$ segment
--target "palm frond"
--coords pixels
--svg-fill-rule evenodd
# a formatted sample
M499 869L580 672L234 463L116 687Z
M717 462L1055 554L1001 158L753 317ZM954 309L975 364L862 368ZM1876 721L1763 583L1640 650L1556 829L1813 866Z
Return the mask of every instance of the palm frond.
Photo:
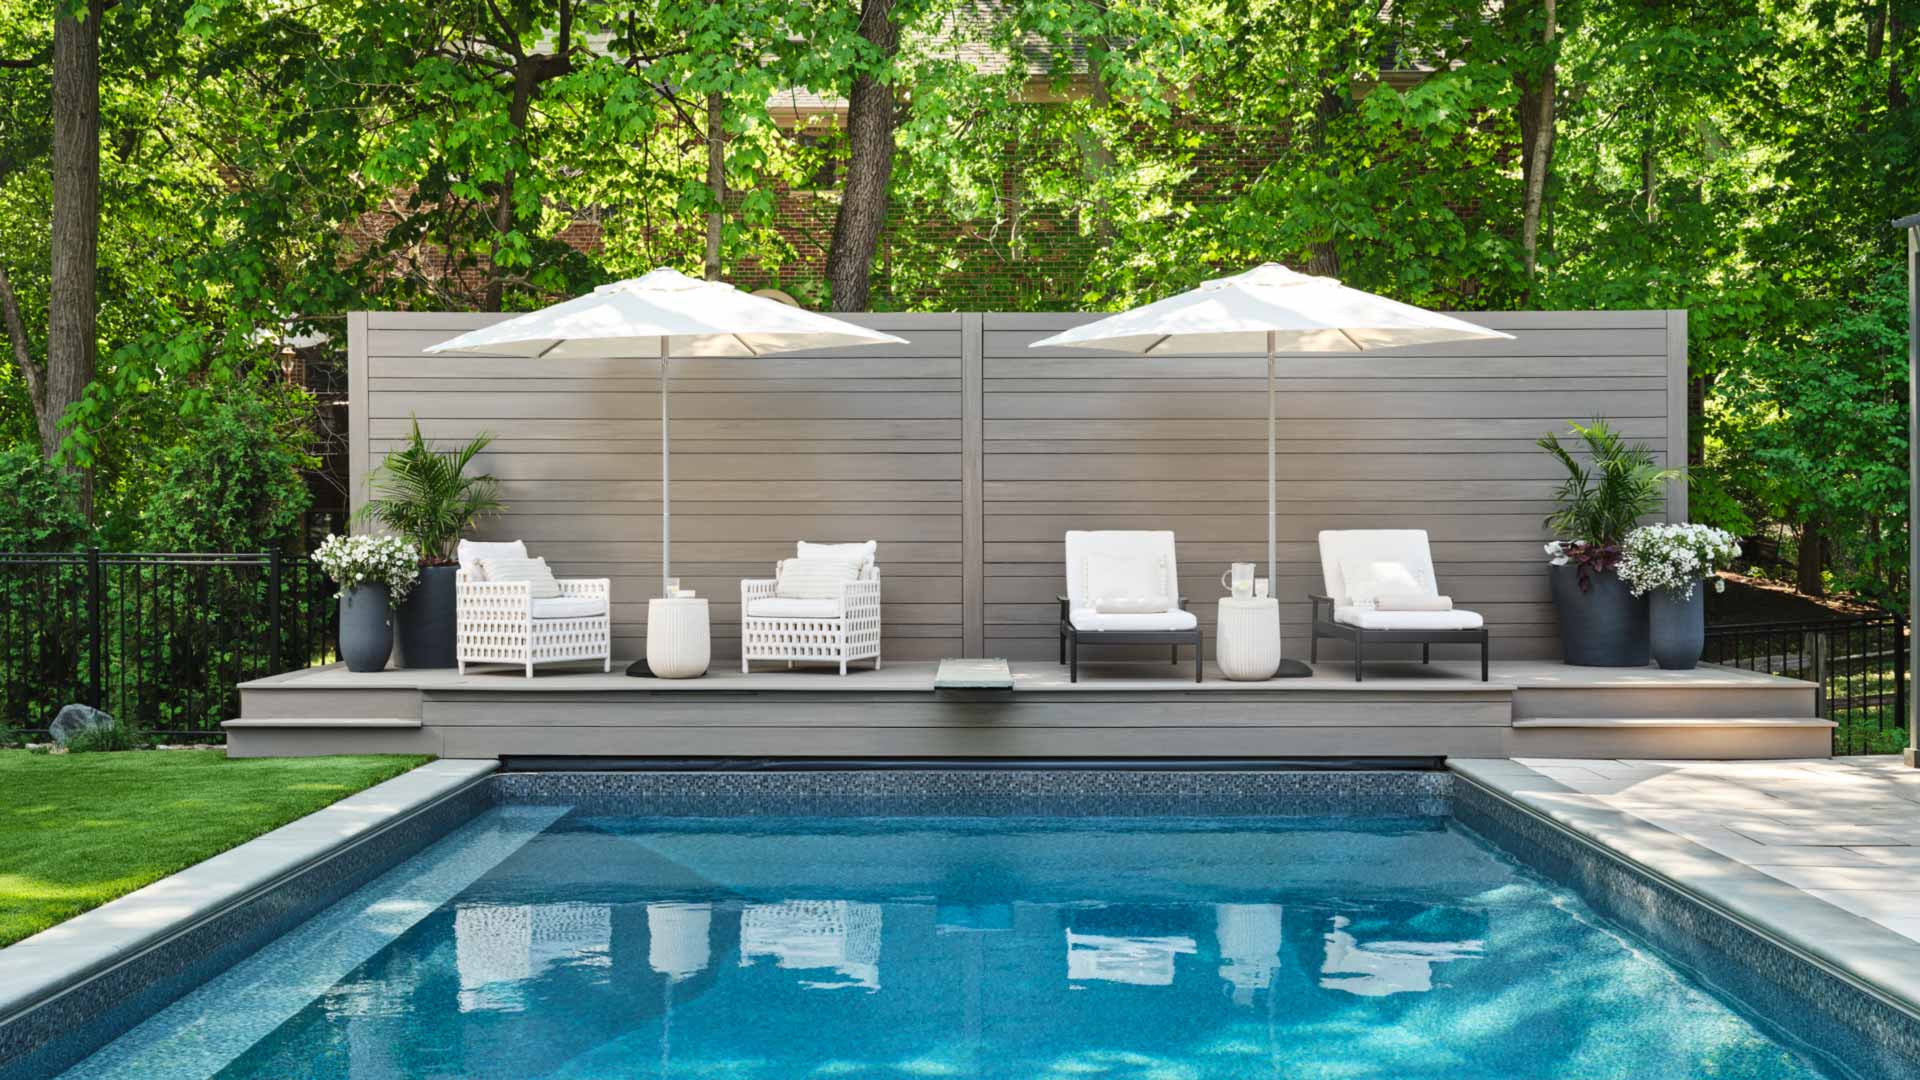
M489 445L493 436L484 432L455 450L440 451L426 441L415 417L406 446L389 453L369 481L373 496L360 515L415 543L428 562L449 562L458 536L474 526L480 518L503 510L498 481L490 475L467 476L466 469Z

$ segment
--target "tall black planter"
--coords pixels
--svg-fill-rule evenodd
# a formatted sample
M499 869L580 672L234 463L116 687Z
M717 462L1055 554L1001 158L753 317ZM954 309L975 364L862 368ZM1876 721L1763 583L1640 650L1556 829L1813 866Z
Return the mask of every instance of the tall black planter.
M1662 669L1689 670L1696 667L1704 651L1704 615L1706 584L1696 583L1689 598L1674 590L1661 588L1650 593L1650 635L1653 658Z
M456 666L456 582L457 566L430 566L421 568L420 577L396 612L396 666L409 669L448 668Z
M346 590L340 601L339 647L341 656L350 671L367 672L384 670L392 650L394 637L390 615L391 609L389 588L383 584L364 584Z
M1629 587L1612 571L1588 574L1590 587L1583 591L1579 584L1579 566L1571 564L1549 567L1551 590L1557 613L1565 663L1578 666L1613 667L1643 667L1650 662L1649 611L1647 598L1633 596Z

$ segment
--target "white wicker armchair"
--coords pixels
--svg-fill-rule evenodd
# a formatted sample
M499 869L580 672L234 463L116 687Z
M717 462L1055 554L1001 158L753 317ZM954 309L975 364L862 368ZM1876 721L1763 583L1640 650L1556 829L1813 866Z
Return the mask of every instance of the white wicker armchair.
M489 582L462 569L457 575L457 664L463 675L468 663L504 663L524 666L526 676L531 678L535 664L599 659L605 672L611 669L610 579L560 579L558 598L532 599L528 582Z
M856 580L846 582L838 599L786 599L776 596L776 579L744 579L741 583L741 672L747 673L752 660L787 661L790 668L794 662L838 662L840 675L846 675L849 661L872 659L876 671L881 668L881 579L877 564L867 563Z

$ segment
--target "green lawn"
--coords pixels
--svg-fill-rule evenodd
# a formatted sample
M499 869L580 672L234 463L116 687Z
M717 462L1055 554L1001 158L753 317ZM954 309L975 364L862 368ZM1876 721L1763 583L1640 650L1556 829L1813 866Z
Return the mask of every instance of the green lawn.
M352 756L282 759L228 759L223 751L181 750L53 755L0 750L0 946L4 946L191 865L374 784L399 775L431 759L417 756Z

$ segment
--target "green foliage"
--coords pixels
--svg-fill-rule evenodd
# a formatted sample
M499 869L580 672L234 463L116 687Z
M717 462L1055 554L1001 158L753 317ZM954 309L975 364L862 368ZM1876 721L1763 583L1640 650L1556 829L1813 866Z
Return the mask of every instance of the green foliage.
M1602 547L1618 547L1643 518L1659 511L1664 504L1664 484L1682 474L1677 470L1658 468L1648 446L1628 442L1602 418L1587 425L1572 424L1570 432L1579 442L1571 449L1551 432L1537 443L1567 470L1568 475L1554 495L1560 507L1546 518L1547 527L1564 539Z
M89 528L78 507L79 485L73 474L60 465L48 463L30 443L0 449L0 550L0 552L72 552L88 546Z
M302 514L311 501L303 471L314 463L306 448L305 401L278 386L237 387L209 403L181 442L163 453L157 472L162 479L140 512L138 536L148 551L245 552L287 547L296 543Z
M71 754L141 750L153 749L153 740L135 726L121 721L107 726L79 731L66 742L65 750Z
M374 497L363 508L362 514L414 544L427 566L453 563L455 542L481 518L504 509L497 481L490 475L466 476L466 468L491 443L491 435L481 434L454 451L437 450L423 438L417 418L413 419L408 445L387 455L370 480Z

